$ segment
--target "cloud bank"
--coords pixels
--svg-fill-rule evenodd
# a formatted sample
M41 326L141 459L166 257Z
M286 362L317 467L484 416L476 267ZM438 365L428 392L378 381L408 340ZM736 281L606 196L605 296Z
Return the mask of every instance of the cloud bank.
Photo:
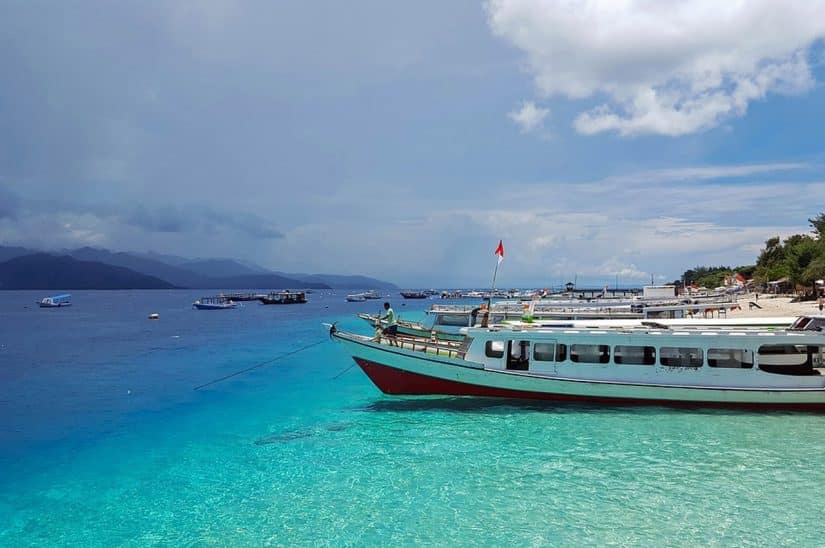
M750 103L765 98L769 93L796 94L809 90L814 84L808 60L810 47L825 36L824 1L818 0L719 2L712 0L689 0L676 3L641 0L618 2L607 0L490 0L487 6L490 27L494 33L526 53L528 71L534 78L537 91L543 97L561 96L574 100L605 101L577 114L573 126L584 135L612 131L624 136L649 134L680 136L713 128L728 119L745 114Z

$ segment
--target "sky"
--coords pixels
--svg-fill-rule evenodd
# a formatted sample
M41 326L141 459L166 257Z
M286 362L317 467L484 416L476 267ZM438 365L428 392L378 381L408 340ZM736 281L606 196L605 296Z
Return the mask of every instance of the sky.
M547 287L573 280L621 286L670 281L692 266L752 264L767 238L809 232L808 220L825 210L825 0L747 1L557 0L288 2L203 0L54 2L41 0L0 0L0 243L55 250L83 246L199 257L232 257L286 272L365 274L410 287L483 287L490 284L498 241L504 241L505 257L498 274L499 287Z

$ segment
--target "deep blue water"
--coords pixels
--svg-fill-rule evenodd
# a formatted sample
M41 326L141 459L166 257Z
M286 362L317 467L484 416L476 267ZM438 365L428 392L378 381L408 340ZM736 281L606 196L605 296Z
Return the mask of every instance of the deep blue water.
M627 545L822 545L821 512L825 470L825 417L813 414L558 406L462 398L394 398L382 396L337 345L328 341L322 321L339 321L342 328L366 330L352 315L358 311L376 311L380 302L346 303L342 293L313 292L308 305L262 306L252 302L235 311L193 311L189 305L200 294L186 291L75 292L73 308L42 310L33 305L45 292L0 292L0 546L149 544L294 545L342 544ZM391 299L401 316L418 316L427 302ZM197 391L194 387L265 362L262 366ZM161 314L157 322L146 319L151 311Z

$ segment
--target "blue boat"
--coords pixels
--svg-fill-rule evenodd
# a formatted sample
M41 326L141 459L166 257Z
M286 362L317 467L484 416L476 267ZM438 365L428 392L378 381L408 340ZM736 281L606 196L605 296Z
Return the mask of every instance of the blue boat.
M53 296L43 298L38 304L42 308L54 308L71 306L71 294L63 294L59 295Z

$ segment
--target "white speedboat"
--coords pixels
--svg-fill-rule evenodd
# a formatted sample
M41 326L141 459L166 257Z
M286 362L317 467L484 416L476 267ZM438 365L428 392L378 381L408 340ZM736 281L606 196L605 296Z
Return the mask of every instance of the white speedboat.
M652 326L607 328L522 327L494 326L487 328L466 328L463 340L452 343L415 337L371 337L331 330L331 335L342 344L377 387L384 393L402 395L445 395L520 398L605 403L803 409L825 409L825 317L804 316L785 329L765 328L687 329Z
M365 294L361 293L356 293L358 294L350 294L346 296L346 301L349 302L364 302L367 300L367 296Z
M71 306L71 294L62 294L43 298L41 301L38 302L40 308L55 308L66 307Z

